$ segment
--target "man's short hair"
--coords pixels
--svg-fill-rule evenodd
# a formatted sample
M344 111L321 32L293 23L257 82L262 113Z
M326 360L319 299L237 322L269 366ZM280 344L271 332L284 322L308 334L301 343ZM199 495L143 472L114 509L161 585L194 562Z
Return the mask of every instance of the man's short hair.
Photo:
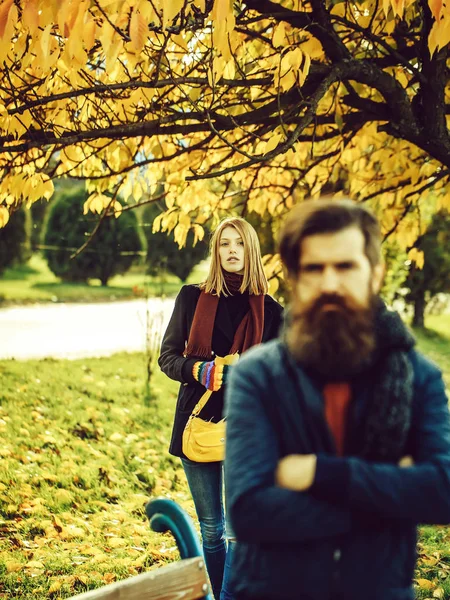
M379 223L375 216L365 207L349 199L333 200L329 198L322 198L317 200L306 200L295 206L288 214L280 233L279 244L279 251L281 259L287 270L289 276L297 276L299 268L301 243L306 237L317 234L332 233L354 226L360 227L365 239L365 251L372 268L381 262L381 233Z

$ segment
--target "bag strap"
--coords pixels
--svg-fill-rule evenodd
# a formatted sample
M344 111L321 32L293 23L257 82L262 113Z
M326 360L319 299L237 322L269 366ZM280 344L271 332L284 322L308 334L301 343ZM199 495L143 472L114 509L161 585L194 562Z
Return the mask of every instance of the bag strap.
M201 411L204 407L208 401L212 393L212 391L210 390L206 390L204 394L201 397L199 401L195 406L189 418L191 419L197 416Z
M207 403L213 392L210 390L206 390L197 403L194 408L188 420L190 420L198 415ZM217 365L231 365L237 362L240 356L236 353L234 354L230 354L224 357L216 356L213 362Z

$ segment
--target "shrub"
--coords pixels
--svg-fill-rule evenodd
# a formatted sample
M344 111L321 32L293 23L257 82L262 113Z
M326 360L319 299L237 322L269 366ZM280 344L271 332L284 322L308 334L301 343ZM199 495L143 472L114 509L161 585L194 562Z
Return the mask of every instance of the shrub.
M20 210L13 213L5 227L0 228L0 275L7 268L16 263L24 262L28 257L29 248L28 247L28 225L27 214L24 210Z
M98 218L91 213L83 216L83 205L89 195L82 187L62 192L59 198L55 200L50 209L44 238L45 254L50 270L65 281L84 282L91 278L98 278L105 287L110 278L127 271L143 249L143 244L136 216L133 211L126 211L117 219L113 216L105 218L89 244L79 255L72 259L73 252L84 244L95 227Z

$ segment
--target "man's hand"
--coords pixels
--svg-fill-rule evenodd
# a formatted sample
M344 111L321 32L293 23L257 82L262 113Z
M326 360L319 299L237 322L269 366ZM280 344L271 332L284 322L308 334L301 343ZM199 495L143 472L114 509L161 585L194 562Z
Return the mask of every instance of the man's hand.
M316 471L316 465L317 459L316 455L288 455L279 461L275 474L275 479L278 486L295 491L305 491L309 489L313 483Z

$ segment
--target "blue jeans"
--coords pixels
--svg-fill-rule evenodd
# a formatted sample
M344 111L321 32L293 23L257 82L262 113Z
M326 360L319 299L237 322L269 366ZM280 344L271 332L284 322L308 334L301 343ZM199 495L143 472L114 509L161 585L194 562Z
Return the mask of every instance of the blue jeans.
M227 530L230 538L229 528L226 524L223 496L223 466L222 462L202 463L195 462L182 458L182 462L194 503L200 526L205 561L215 600L234 600L229 588L229 578L233 543L228 544L229 549L227 553Z

